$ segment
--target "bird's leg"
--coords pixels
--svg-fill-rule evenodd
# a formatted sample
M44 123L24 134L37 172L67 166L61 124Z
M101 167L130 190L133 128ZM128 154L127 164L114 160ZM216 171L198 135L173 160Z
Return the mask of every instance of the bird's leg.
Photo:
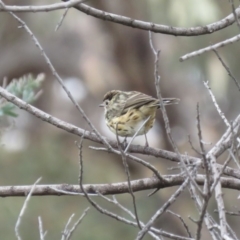
M149 146L146 133L144 133L145 139L145 148L148 147L149 147Z
M122 143L124 150L127 145L127 137L125 137Z

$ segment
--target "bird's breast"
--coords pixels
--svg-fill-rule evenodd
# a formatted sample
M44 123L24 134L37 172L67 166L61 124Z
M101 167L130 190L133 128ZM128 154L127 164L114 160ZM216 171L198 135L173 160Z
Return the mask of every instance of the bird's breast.
M156 111L157 110L148 112L148 114L145 114L141 111L136 109L132 109L127 112L127 113L122 115L118 117L113 117L109 119L106 118L106 123L109 128L112 132L116 134L116 132L117 132L119 136L129 137L133 136L137 131L139 133L136 135L142 135L148 132L152 127L155 120Z

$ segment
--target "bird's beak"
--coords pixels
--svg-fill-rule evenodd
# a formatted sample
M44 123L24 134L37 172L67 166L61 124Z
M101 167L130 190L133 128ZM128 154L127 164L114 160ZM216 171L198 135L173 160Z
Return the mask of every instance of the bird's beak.
M100 107L104 107L104 103L102 103L98 106Z

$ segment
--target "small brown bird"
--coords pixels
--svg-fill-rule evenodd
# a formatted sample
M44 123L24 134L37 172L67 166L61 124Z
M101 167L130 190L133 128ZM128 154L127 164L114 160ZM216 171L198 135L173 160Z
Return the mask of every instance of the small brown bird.
M112 132L116 134L116 130L119 136L125 137L132 137L138 131L137 135L145 135L146 142L146 146L148 146L148 143L146 134L153 126L156 116L156 112L159 107L160 109L160 104L159 100L143 93L135 91L126 92L118 90L113 90L106 93L103 99L103 103L98 106L104 107L105 113L105 120L107 125ZM179 99L173 98L163 98L164 105L177 104L179 101Z

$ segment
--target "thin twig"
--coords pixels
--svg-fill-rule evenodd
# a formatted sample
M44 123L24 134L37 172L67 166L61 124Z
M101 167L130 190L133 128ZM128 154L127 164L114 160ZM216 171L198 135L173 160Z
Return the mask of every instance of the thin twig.
M223 165L223 166L219 171L218 176L216 176L216 178L213 183L211 187L211 195L214 190L216 186L220 180L225 168L226 168L229 163L231 160L231 154L230 154Z
M200 155L202 155L202 151L201 153L198 149L195 148L191 140L191 138L189 134L188 136L188 141L193 151Z
M163 230L152 227L151 227L149 231L147 232L153 237L152 233L175 240L193 240L195 239L181 236L164 231ZM113 195L113 200L104 196L103 195L99 193L99 197L100 196L107 201L116 205L122 209L125 212L129 215L134 219L135 219L135 215L129 210L123 206L118 202L114 196ZM131 222L128 220L127 220L128 222L124 222L126 219L125 220L121 222L123 222L131 225L135 227L139 227L138 226L136 222ZM140 222L142 227L143 227L146 225L142 222Z
M40 239L40 240L44 240L47 233L47 231L43 232L43 226L42 221L40 216L38 216L39 229Z
M188 177L194 184L200 193L203 195L202 190L199 188L189 172L189 171L184 161L183 160L179 151L176 144L173 139L172 136L171 130L168 117L167 115L166 108L165 108L161 94L160 85L160 79L161 79L158 71L159 59L160 50L156 51L153 45L152 38L151 36L149 39L151 48L155 57L154 73L155 81L155 86L157 94L157 96L159 100L165 126L165 128L167 135L169 141L171 145L178 157Z
M210 197L210 193L208 196L207 194L204 198L204 200L201 206L200 207L200 216L198 221L197 222L196 240L200 240L201 239L201 235L202 225L205 217L206 211L207 213L207 208Z
M77 192L68 191L64 190L62 190L54 186L49 185L49 189L51 189L58 193L61 193L62 195L77 196L84 196L84 194L79 192L80 188L75 189ZM89 194L90 196L94 196L98 195L94 193L93 194Z
M79 174L78 179L79 185L81 188L82 176L83 172L82 172L83 170L81 166L82 166L82 162L81 164L82 158L82 149L83 143L85 132L84 132L80 140L80 142L78 145L76 141L75 144L78 146L79 150Z
M220 181L216 184L215 191L215 198L217 203L219 214L220 228L221 238L224 239L228 239L227 225L225 224L227 223L226 219L224 203L223 199L223 195L222 190L221 183ZM213 175L214 180L216 181L217 178L219 173L218 174L218 170L216 166L216 158L213 156L211 156L211 161L210 161L212 169Z
M221 110L219 106L213 93L212 92L210 87L207 81L203 81L204 85L207 89L211 97L213 103L218 113L224 122L227 127L230 127L230 123L229 122L226 118L224 114Z
M210 221L209 214L208 215L205 205L206 207L206 199L204 204L198 195L195 186L191 183L190 182L190 187L188 188L192 199L194 200L196 207L200 215L200 217L198 221L195 221L196 224L197 222L197 227L196 238L194 239L201 239L201 232L203 221L204 219L205 224L207 227L213 240L219 240L217 236L216 237L216 232L212 229Z
M200 115L199 104L197 104L197 124L198 134L199 142L201 151L202 159L203 157L203 162L206 174L206 187L207 187L205 192L204 193L205 195L209 195L210 193L210 174L211 176L210 170L209 163L206 157L206 152L202 141L203 141L201 126L200 119Z
M192 235L187 225L183 219L180 215L175 213L170 210L165 211L177 217L178 218L179 218L183 225L189 237L192 238Z
M100 193L99 192L99 196L100 196L107 201L111 203L116 205L117 206L122 210L129 215L135 220L136 220L136 217L134 213L133 213L128 209L118 202L115 196L113 194L112 199L105 196ZM159 240L158 236L156 236L157 233L158 235L161 230L152 227L150 231L149 232L149 233L154 239ZM143 228L145 225L141 220L140 223ZM153 233L153 231L156 231L156 233Z
M230 68L227 66L219 54L216 49L213 49L213 51L216 55L219 60L224 68L227 72L228 74L235 83L239 91L240 91L240 83L238 81L231 72Z
M90 208L91 207L87 207L79 218L75 223L71 229L69 230L68 231L67 235L66 240L70 240L71 237L73 233L82 221L85 216Z
M207 208L208 203L211 196L210 194L206 194L202 195L202 201L198 195L196 186L195 186L192 181L189 188L188 188L192 199L195 201L196 206L199 213L199 220L196 220L193 222L197 224L196 238L194 239L199 240L201 239L201 232L204 219L205 219L206 225L207 223L205 217L206 216ZM193 175L196 175L197 173L197 168L193 169ZM205 177L204 184L204 188L206 185L206 179Z
M234 1L232 0L230 0L233 14L234 16L235 22L236 22L239 29L240 31L240 24L237 14L236 9L234 5Z
M161 176L159 172L153 165L146 161L140 158L127 153L126 154L127 159L133 160L134 161L144 166L153 172L158 179L162 182L166 182L168 180L166 180ZM121 152L117 150L113 149L110 150L106 148L102 148L91 146L89 146L89 148L97 151L105 151L109 153L110 152L114 153L121 156Z
M235 240L239 240L239 239L236 234L227 222L227 227L230 234L231 232L231 234L234 239ZM225 211L225 213L226 213L226 212Z
M225 209L225 214L232 216L240 217L240 211L235 212L231 211L226 211ZM213 211L218 213L218 210L215 210Z
M182 185L178 188L176 192L169 198L167 202L165 202L163 206L158 210L156 212L140 231L138 233L136 240L141 240L149 230L150 228L154 223L167 209L172 203L176 201L177 198L183 191L188 184L189 182L189 178L186 178Z
M191 182L189 189L189 192L192 199L194 200L195 204L200 216L199 215L199 220L194 221L197 225L196 237L195 238L196 240L200 240L201 238L201 233L203 222L204 221L209 230L211 235L214 240L217 240L215 236L215 233L211 230L210 229L210 220L208 216L209 216L207 212L207 206L211 196L209 193L208 195L204 194L202 199L200 199L199 194L198 196L197 190L194 184ZM196 167L194 171L193 169L193 174L197 175L197 171ZM204 182L204 185L206 185L206 179Z
M62 231L62 236L61 240L66 240L66 239L68 232L68 228L72 220L75 215L76 214L72 214L69 218L66 224L63 233Z
M230 154L232 158L236 164L238 169L240 170L240 163L239 162L236 158L232 150L233 149L228 149L228 151Z
M133 204L134 212L139 229L142 229L138 215L137 209L135 196L133 192L131 184L131 180L129 168L127 161L127 159L125 151L122 150L121 145L119 140L118 131L118 124L116 124L116 136L119 148L119 150L121 153L122 160L124 168L125 174L126 172L128 185L130 196L131 194ZM142 127L145 125L140 126Z
M144 126L150 118L150 115L140 126L131 139L128 144L124 151L125 155L126 154L131 144L140 131Z
M233 142L235 138L239 136L240 130L240 114L239 114L230 126L222 136L219 140L212 148L208 153L207 156L210 160L210 158L213 154L216 158L218 157L225 152L225 151L233 146ZM227 166L226 171L228 168ZM233 170L234 172L233 168L231 171Z
M41 178L40 178L32 185L31 189L28 194L26 199L25 200L21 210L18 217L17 221L15 225L15 234L18 240L22 240L21 239L19 232L19 228L21 221L22 218L24 214L30 199L34 190L36 185L41 181Z
M228 149L228 150L233 157L233 159L236 164L238 168L239 170L240 168L240 164L239 149L240 145L239 142L240 138L237 136L235 139L234 134L234 127L232 122L231 121L231 125L232 143L231 149Z
M56 32L60 27L62 25L63 21L65 18L68 12L69 8L66 8L64 11L64 12L60 20L55 29Z
M240 40L240 34L238 35L237 35L233 37L218 43L213 45L211 45L207 47L194 51L183 56L179 59L181 62L193 57L198 56L202 54L213 50L214 49L218 49L218 48L226 46L226 45L234 43Z
M103 208L89 197L88 193L85 190L83 184L83 168L82 151L82 147L80 146L78 146L79 150L79 154L80 172L79 183L81 191L83 192L85 196L88 201L95 209L101 213L117 220L131 225L135 225L135 223L128 220L116 214L111 212L106 209ZM82 144L82 141L81 142Z

